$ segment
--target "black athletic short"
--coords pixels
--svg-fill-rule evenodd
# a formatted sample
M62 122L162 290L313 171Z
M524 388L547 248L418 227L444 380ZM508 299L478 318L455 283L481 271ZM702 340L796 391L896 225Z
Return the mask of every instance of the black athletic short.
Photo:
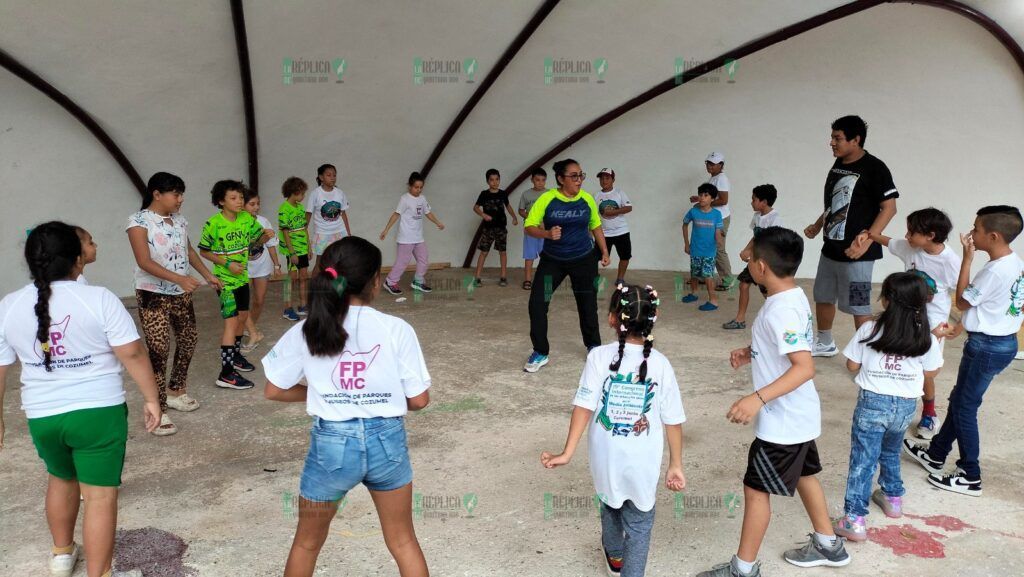
M749 271L749 267L745 267L737 277L738 281L742 283L754 284L758 287L763 296L767 297L767 289L763 286L756 283L753 278Z
M766 493L783 496L794 496L800 477L815 475L822 470L816 445L814 441L790 445L775 444L756 438L749 448L747 469L743 481L745 486Z
M298 270L308 269L310 265L310 259L308 254L304 254L302 255L298 255L298 263L295 265L290 264L290 259L289 262L289 269L290 271L293 267Z
M626 233L624 234L612 237L605 237L606 244L610 257L613 247L615 248L620 260L630 260L632 255L631 252L631 244L630 233Z
M228 312L224 310L225 304L221 299L221 312L222 318L231 318L237 316L238 312L247 312L250 308L250 288L248 283L232 290L235 303L235 308L234 312Z

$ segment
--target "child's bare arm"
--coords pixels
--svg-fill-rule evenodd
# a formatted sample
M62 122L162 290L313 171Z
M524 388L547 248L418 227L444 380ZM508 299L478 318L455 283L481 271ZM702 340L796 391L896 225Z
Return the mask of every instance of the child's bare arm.
M284 402L306 402L308 389L306 385L299 384L287 389L283 389L278 387L268 380L265 386L264 397L269 400Z
M435 224L440 230L444 230L445 226L434 214L433 212L426 213L426 218Z
M971 233L961 234L961 241L963 248L963 256L955 294L956 298L955 303L958 310L965 311L972 307L971 303L963 298L963 294L970 282L970 273L975 249Z
M797 351L787 354L792 366L784 374L767 386L736 401L732 406L727 416L730 421L741 424L748 424L763 406L775 399L789 393L813 378L815 371L813 359L810 351Z
M392 227L398 220L400 218L400 214L397 212L393 212L380 236L380 240L384 240Z
M666 484L667 488L673 491L680 491L685 488L686 482L682 467L682 451L683 445L682 424L665 424L665 430L666 436L669 447L670 462L666 474Z
M553 468L570 462L578 446L580 440L594 411L578 406L574 406L570 422L570 426L564 449L561 454L555 455L547 452L543 452L541 458L542 465L548 468Z
M347 215L347 210L341 212L341 216L346 230L349 235L353 234L351 229Z
M723 248L725 240L724 231L721 229L716 229L716 244L719 248Z
M847 370L851 373L856 373L860 371L861 363L856 362L850 359L846 359L846 366Z

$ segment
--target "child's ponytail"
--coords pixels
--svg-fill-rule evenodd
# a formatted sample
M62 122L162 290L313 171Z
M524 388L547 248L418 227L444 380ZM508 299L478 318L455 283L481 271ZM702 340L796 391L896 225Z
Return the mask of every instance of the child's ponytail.
M317 268L311 276L308 296L309 312L302 330L310 354L314 356L334 356L340 354L345 346L348 336L343 324L348 313L352 296L358 296L367 301L380 271L382 257L379 249L367 240L359 237L349 236L335 242L329 246L318 260Z
M883 282L881 296L887 303L885 310L878 316L870 334L860 342L881 353L909 357L917 357L926 354L931 346L931 338L926 309L930 294L926 281L917 272L909 271L889 275Z
M639 367L638 382L645 382L647 373L647 361L653 348L653 331L657 316L657 309L660 303L656 290L649 285L642 288L630 285L618 284L613 294L610 309L611 313L619 316L619 324L617 331L619 345L618 352L608 369L617 372L621 366L627 335L640 336L644 340L643 351L643 361Z
M34 285L37 290L37 302L34 309L37 318L36 339L40 345L43 355L43 363L46 371L52 371L51 363L52 353L50 349L49 332L51 321L49 309L49 300L52 293L51 282L68 278L81 254L81 244L74 227L59 221L51 221L35 227L26 239L25 256Z

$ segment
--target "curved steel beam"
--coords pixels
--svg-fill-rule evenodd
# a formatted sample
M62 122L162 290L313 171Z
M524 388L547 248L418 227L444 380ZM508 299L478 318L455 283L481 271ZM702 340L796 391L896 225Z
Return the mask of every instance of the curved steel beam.
M464 105L431 153L420 172L425 179L442 153L473 109L486 93L522 47L543 21L559 2L559 0L546 0L515 38Z
M248 169L248 184L253 191L259 191L259 168L256 124L251 70L242 0L230 0L230 4L242 85L242 92L246 134Z
M65 109L77 120L89 130L114 159L141 195L145 194L145 184L138 172L123 152L104 129L97 122L90 114L79 106L61 91L39 76L8 53L0 49L0 66L28 83Z
M533 169L544 164L579 140L628 112L669 91L725 65L727 60L739 59L821 26L852 15L884 3L899 3L920 4L945 9L974 21L993 35L1010 53L1024 74L1024 51L1006 30L985 14L956 0L858 0L783 28L773 33L745 44L684 72L681 77L673 76L600 116L569 135L531 163L527 168L508 184L506 190L513 190L527 179ZM470 267L481 228L481 224L467 253L462 267Z

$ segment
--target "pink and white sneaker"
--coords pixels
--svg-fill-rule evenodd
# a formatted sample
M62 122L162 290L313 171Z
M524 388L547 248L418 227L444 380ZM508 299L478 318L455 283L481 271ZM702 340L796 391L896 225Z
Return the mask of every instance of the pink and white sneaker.
M902 507L902 497L893 497L885 495L881 489L877 489L872 493L871 501L878 505L886 516L890 518L900 518L903 516Z
M863 542L867 540L867 531L865 522L863 516L857 516L850 514L845 515L835 523L834 530L836 535L843 537L852 542Z

